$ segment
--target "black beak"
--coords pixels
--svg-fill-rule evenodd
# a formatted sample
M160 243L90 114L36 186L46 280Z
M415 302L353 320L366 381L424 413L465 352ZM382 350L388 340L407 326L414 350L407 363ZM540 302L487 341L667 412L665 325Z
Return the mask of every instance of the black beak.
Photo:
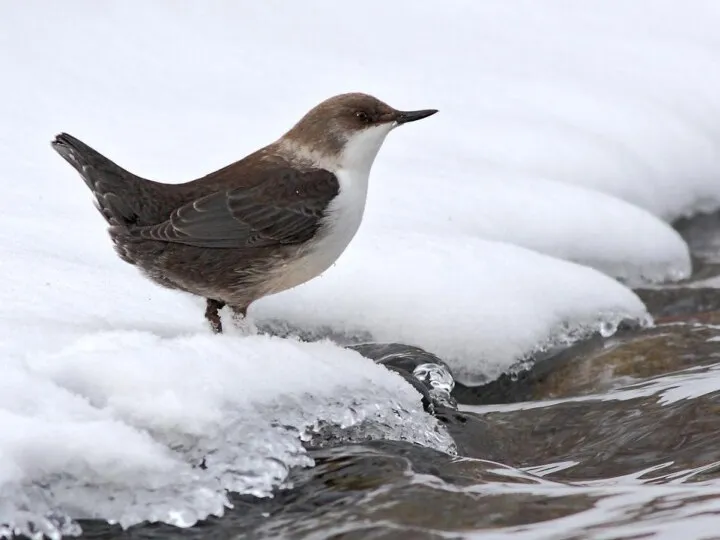
M432 115L438 112L438 110L432 109L426 109L428 110L408 111L398 111L395 120L397 123L399 125L423 119Z

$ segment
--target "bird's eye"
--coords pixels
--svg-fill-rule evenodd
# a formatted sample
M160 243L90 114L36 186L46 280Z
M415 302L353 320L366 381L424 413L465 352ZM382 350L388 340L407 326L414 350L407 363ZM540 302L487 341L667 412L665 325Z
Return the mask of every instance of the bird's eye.
M355 116L362 121L366 123L370 121L368 114L363 111L359 111L355 113Z

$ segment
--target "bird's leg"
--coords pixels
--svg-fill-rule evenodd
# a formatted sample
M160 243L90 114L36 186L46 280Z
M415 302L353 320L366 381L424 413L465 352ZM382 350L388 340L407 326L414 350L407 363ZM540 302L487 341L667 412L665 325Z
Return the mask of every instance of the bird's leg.
M239 306L231 305L230 308L233 314L233 320L236 326L243 327L246 318L248 306Z
M205 313L205 317L209 322L214 333L222 333L222 324L219 312L225 305L225 302L212 299L207 299L207 305Z

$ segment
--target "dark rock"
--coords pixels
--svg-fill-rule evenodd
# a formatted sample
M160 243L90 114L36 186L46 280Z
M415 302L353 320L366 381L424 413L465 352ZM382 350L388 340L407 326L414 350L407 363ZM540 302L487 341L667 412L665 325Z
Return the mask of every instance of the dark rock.
M419 382L424 391L420 391L423 396L423 403L426 411L431 412L434 407L457 408L457 402L451 395L455 382L449 367L441 358L418 347L395 343L363 343L352 345L347 347L402 375L420 392Z

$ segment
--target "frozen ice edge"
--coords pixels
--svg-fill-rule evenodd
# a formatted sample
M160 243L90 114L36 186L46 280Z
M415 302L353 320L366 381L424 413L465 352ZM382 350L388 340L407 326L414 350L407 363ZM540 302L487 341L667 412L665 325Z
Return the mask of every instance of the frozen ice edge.
M552 333L550 338L539 344L506 370L512 377L529 368L536 362L539 355L556 348L564 348L576 344L597 334L605 338L609 338L616 334L620 328L624 324L640 329L651 328L656 324L653 318L648 312L644 316L632 315L628 313L612 312L600 313L596 318L584 323L582 321L574 325L567 321L560 324Z
M84 498L89 504L83 508L84 514L70 516L50 502L47 492L49 485L25 484L0 492L1 497L15 508L1 508L0 515L13 515L11 526L0 526L0 539L22 534L36 540L47 538L59 540L64 536L78 536L83 532L74 519L100 519L126 528L144 522L162 522L182 528L192 526L211 515L222 517L226 508L233 508L227 497L230 493L249 494L259 497L272 497L271 489L291 486L283 482L292 467L311 467L315 462L305 454L301 441L310 439L313 433L319 432L322 423L316 419L300 431L286 424L292 418L277 418L273 428L279 439L273 445L274 455L243 459L242 450L247 450L247 445L233 447L232 441L225 440L222 450L206 459L207 470L192 469L177 477L171 487L182 491L182 502L173 504L162 494L144 490L126 491L126 486L118 486L118 492L113 495L114 503L124 500L125 511L114 513L103 513L100 489L86 484L84 493L78 494L78 477L69 476L57 482L52 489L55 496L64 490L69 499L62 501L73 507L77 498ZM338 429L334 442L381 439L407 441L455 453L454 443L436 421L422 411L410 411L396 404L392 416L385 416L379 410L363 405L357 406L349 416L345 404L337 402L337 418L324 418L325 422L343 422L343 427ZM189 460L198 456L197 448L180 446L173 449ZM352 435L343 438L344 431ZM225 459L217 458L221 452ZM307 417L307 413L297 415Z
M249 397L226 401L216 421L203 422L202 412L198 416L200 427L181 423L172 427L172 413L160 418L138 418L130 406L123 409L122 384L99 389L100 395L89 395L85 386L97 381L92 373L84 373L84 359L56 371L42 360L29 367L35 377L50 378L56 391L82 396L91 410L85 414L86 425L67 424L47 433L48 426L38 425L37 441L51 443L56 436L61 446L72 433L88 436L87 427L96 427L95 437L80 444L90 456L82 463L75 454L61 466L33 475L25 469L16 484L6 483L0 490L0 522L12 524L0 530L0 538L22 533L32 538L57 538L82 532L72 519L100 519L126 527L145 521L159 521L186 528L211 515L221 516L231 505L227 496L232 492L270 498L273 489L283 486L290 468L313 466L302 445L321 430L326 436L330 428L333 443L381 438L407 441L454 454L454 443L443 427L422 409L419 394L402 378L358 354L327 343L305 344L281 343L277 351L286 353L281 360L302 362L302 356L287 358L288 346L316 352L320 363L331 359L349 367L325 388L313 391L288 392L263 401L257 399L258 389L248 391ZM126 460L112 454L106 447L108 442L129 450ZM16 423L23 431L29 428L21 414L17 414ZM168 341L202 341L205 336L191 336ZM0 385L17 387L23 374ZM256 335L251 341L286 341ZM261 381L247 380L247 385L262 386ZM142 389L131 397L142 402ZM4 426L12 426L10 418L2 418ZM298 387L308 386L308 381L299 380ZM11 453L1 466L13 461ZM76 354L79 346L68 348ZM323 377L323 366L316 366ZM100 459L93 460L100 448Z

